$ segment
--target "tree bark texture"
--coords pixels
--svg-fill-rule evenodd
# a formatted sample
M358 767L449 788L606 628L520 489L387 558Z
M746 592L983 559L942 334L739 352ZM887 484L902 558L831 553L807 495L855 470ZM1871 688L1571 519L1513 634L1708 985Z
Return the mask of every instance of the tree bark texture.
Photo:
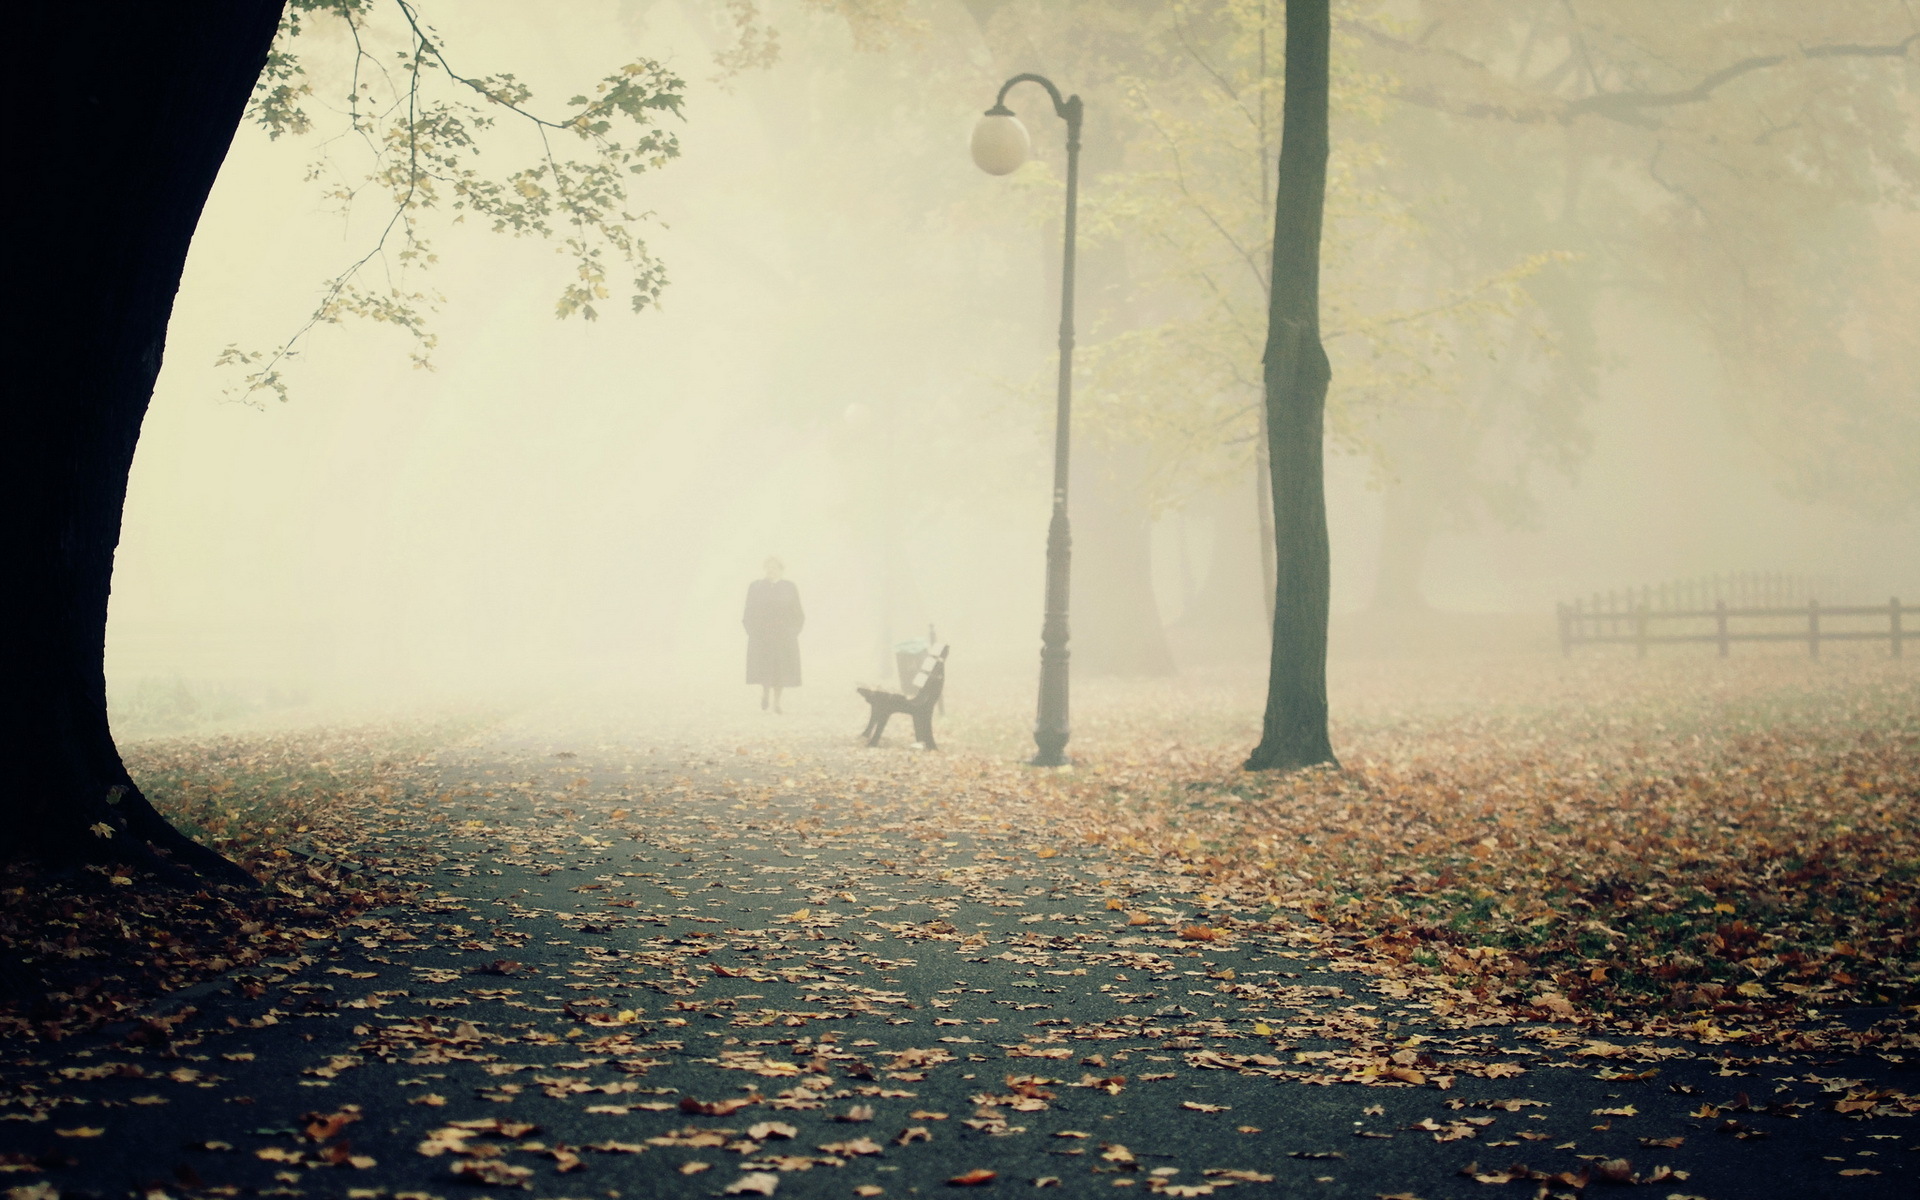
M1248 769L1290 769L1336 762L1327 733L1326 655L1330 598L1330 554L1323 471L1324 405L1331 372L1319 332L1319 258L1329 146L1329 0L1287 0L1283 129L1277 172L1268 336L1264 357L1264 384L1276 551L1274 616L1268 693L1261 740L1245 764Z
M15 219L7 245L5 434L0 446L0 559L8 568L6 635L0 648L0 757L7 774L0 846L44 858L138 863L179 875L153 848L197 872L245 879L237 867L179 834L150 806L123 766L108 725L103 648L113 564L133 453L162 359L166 330L192 236L275 34L281 0L198 0L186 5L142 0L29 0L10 9L7 59L19 111L9 125Z

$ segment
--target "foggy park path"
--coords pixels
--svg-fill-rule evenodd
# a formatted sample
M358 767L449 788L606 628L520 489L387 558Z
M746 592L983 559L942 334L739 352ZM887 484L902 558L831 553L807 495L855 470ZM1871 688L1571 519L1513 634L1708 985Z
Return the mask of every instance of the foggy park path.
M535 712L420 765L368 842L428 888L414 904L365 916L278 970L248 972L195 997L169 1048L87 1038L12 1057L0 1135L10 1200L68 1195L703 1197L719 1194L899 1197L975 1187L1091 1194L1416 1197L1577 1194L1638 1177L1656 1197L1911 1196L1913 1122L1859 1122L1831 1111L1832 1085L1888 1076L1881 1059L1767 1055L1607 1038L1563 1026L1477 1023L1392 994L1358 949L1307 924L1261 917L1205 895L1194 878L1104 856L1071 838L999 779L1007 763L975 752L859 748L845 712L777 718L689 707Z

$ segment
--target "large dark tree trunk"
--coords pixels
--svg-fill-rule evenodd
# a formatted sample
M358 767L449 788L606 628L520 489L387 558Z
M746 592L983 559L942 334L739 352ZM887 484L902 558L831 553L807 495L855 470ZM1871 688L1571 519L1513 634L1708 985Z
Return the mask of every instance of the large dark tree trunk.
M1261 741L1245 764L1248 769L1288 769L1335 762L1327 731L1326 656L1330 593L1330 558L1323 475L1323 415L1330 368L1318 331L1319 259L1329 141L1329 0L1287 0L1283 131L1277 174L1268 338L1264 358L1265 402L1277 556L1269 688Z
M0 445L0 560L7 568L7 624L0 651L0 767L7 779L0 842L44 858L138 863L178 876L180 868L245 880L244 872L179 834L153 810L126 772L108 729L104 675L104 640L113 562L134 448L160 365L169 316L193 233L278 26L281 0L197 0L181 5L142 0L28 0L9 9L7 77L16 100L10 131L15 220L7 241L5 434Z

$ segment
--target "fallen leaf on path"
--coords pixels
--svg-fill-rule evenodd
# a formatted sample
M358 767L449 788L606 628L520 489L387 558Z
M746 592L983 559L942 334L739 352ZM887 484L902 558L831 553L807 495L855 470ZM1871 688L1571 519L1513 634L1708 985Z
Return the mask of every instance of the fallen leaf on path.
M777 1190L779 1183L778 1175L768 1172L750 1172L740 1176L721 1190L723 1195L746 1195L771 1196Z
M847 1141L823 1144L816 1147L826 1153L851 1157L864 1156L877 1156L883 1154L883 1148L868 1138L864 1137Z
M1276 1176L1252 1170L1240 1169L1210 1168L1202 1171L1204 1176L1239 1182L1272 1182Z
M535 1174L532 1168L511 1164L499 1159L463 1159L451 1164L452 1174L463 1182L499 1187L518 1186Z

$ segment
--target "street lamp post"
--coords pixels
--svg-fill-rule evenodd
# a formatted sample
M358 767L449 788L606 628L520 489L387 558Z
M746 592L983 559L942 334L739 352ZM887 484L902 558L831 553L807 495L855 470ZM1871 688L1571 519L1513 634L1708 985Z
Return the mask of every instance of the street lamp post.
M1019 74L1004 83L993 106L977 122L970 144L976 164L992 175L1006 175L1021 166L1031 145L1025 129L1004 102L1009 91L1023 81L1043 86L1067 129L1067 162L1052 509L1048 533L1045 602L1033 766L1062 766L1069 735L1069 608L1071 537L1067 507L1069 464L1078 157L1083 109L1078 95L1064 97L1051 81L1037 74Z

